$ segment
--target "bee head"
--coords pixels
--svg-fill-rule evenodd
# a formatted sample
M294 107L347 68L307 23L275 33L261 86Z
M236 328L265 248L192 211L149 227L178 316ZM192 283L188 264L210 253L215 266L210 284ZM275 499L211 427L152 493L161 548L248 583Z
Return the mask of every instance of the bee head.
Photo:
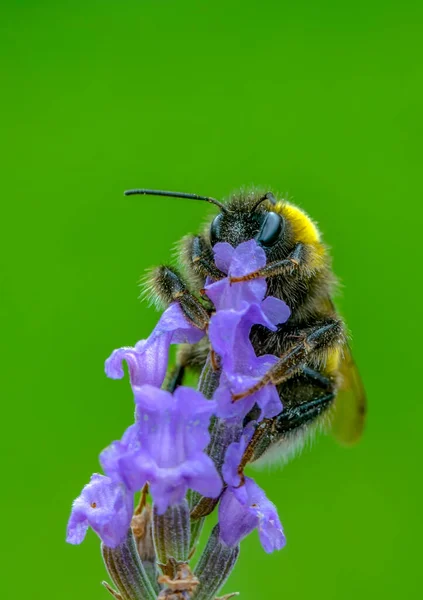
M235 195L225 204L213 198L193 194L147 189L134 189L126 191L124 195L133 195L137 194L146 195L174 197L206 201L213 204L219 208L220 212L213 220L210 226L209 235L210 243L212 247L219 242L228 242L234 247L245 241L253 239L263 248L268 256L279 252L284 244L286 223L284 217L271 209L277 202L272 193L261 194L257 192Z
M228 242L234 247L245 241L253 239L269 254L277 247L283 243L285 230L285 219L278 213L271 210L276 203L274 196L270 192L265 195L254 193L247 196L237 196L232 198L225 207L213 220L210 226L210 242L212 246L219 242Z

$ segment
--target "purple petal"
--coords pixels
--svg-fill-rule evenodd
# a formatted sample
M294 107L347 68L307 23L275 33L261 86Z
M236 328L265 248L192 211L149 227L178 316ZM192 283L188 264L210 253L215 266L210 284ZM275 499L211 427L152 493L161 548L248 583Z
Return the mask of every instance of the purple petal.
M269 553L282 548L286 542L282 527L274 504L268 500L263 490L251 478L245 478L245 484L239 488L228 487L221 499L219 507L219 516L220 536L223 541L230 546L237 544L254 529L258 529L260 540L265 551Z
M234 311L225 311L218 312L211 317L209 325L209 338L214 350L221 358L225 362L224 369L234 369L235 355L234 348L241 332L238 329L241 323L243 313ZM248 337L247 347L242 350L241 355L243 356L249 351L249 339ZM251 343L250 345L251 349L248 358L255 356ZM247 336L243 335L242 342L246 341Z
M279 299L273 296L269 296L261 303L261 308L267 319L275 325L281 324L286 322L290 316L291 312L289 308L286 303Z
M257 368L257 360L255 352L250 340L250 332L253 325L260 324L272 330L276 330L276 325L273 324L258 304L253 304L245 307L242 311L223 310L219 311L211 317L209 328L209 338L213 348L217 354L221 357L222 366L224 370L232 373L236 372L242 374L254 375Z
M286 544L286 540L281 523L275 509L274 515L268 515L267 519L260 520L258 530L259 536L262 546L267 553L272 553L273 551L282 549Z
M113 442L101 452L99 457L101 465L105 473L115 482L122 481L122 476L120 470L120 462L123 457L130 456L139 451L140 445L137 425L131 425L125 432L121 440Z
M262 278L231 284L229 277L215 282L207 281L205 287L208 296L218 311L223 309L234 310L240 310L244 307L245 303L249 304L262 301L265 295L267 287L266 281ZM257 270L266 264L266 257L264 251L253 239L241 244L234 249L228 244L217 243L214 248L216 257L216 263L225 273L229 272L230 276L242 276Z
M241 482L241 478L238 471L239 466L246 448L246 442L243 437L240 442L232 443L227 449L224 463L222 467L222 474L224 479L227 484L233 487L237 487Z
M228 377L224 371L220 378L220 383L213 396L213 398L216 402L217 408L216 415L220 418L230 421L241 421L250 411L253 408L255 401L253 396L249 396L241 400L234 402L232 398L232 389Z
M169 476L162 476L150 481L150 491L154 501L154 505L158 514L160 515L165 513L169 506L181 503L184 498L188 488L185 482L179 478L175 480Z
M283 406L277 389L273 384L268 384L261 389L260 391L253 395L255 401L261 410L260 420L265 419L270 419L280 414L283 410Z
M86 532L88 531L89 525L88 519L86 515L86 511L78 506L75 501L67 527L67 535L66 540L68 543L76 545L81 543L85 538Z
M157 469L156 463L148 453L143 451L140 451L126 454L119 458L117 467L122 481L127 488L133 492L139 491L147 482L151 482Z
M165 377L168 365L169 347L172 337L172 332L154 338L149 344L147 340L142 340L137 343L135 347L125 347L115 350L110 357L106 360L105 367L106 374L111 378L118 379L124 377L124 371L122 365L123 360L126 360L129 372L130 380L132 387L140 386L144 384L150 384L159 387L161 386Z
M190 322L186 318L183 313L179 303L175 302L168 307L162 315L158 323L146 343L148 343L156 337L168 333L172 333L171 344L187 343L195 343L201 340L205 333L204 331L196 327Z
M258 519L258 529L260 540L265 551L268 553L278 550L285 546L286 540L280 520L275 506L267 497L264 491L250 478L245 478L245 488L247 495L250 509L255 511ZM239 490L235 490L236 495Z
M171 469L162 469L158 468L151 475L149 480L151 493L157 510L159 514L163 514L170 505L181 502L185 495L188 489L193 489L206 497L215 498L219 496L222 490L222 482L214 464L210 457L203 453L198 453L197 456L180 464L178 467Z
M188 487L199 493L203 496L209 498L217 498L221 493L223 488L221 478L212 459L204 453L202 453L184 465L184 474Z
M160 416L160 413L167 411L172 410L175 404L174 398L170 392L163 390L151 385L144 385L139 387L135 391L135 395L136 413L141 426L151 418L156 418L156 415ZM147 427L149 427L151 423L147 423Z
M216 497L221 493L222 481L212 460L203 451L210 441L210 419L216 409L215 401L205 399L201 392L180 385L173 395L169 392L150 385L143 385L135 389L136 415L137 419L136 424L127 429L121 441L114 442L101 453L100 459L105 472L116 481L122 482L131 491L139 490L147 481L150 483L152 496L158 510L163 513L169 505L181 501L189 487L208 497Z
M192 455L200 450L204 450L210 441L210 436L209 429L211 417L216 413L217 407L215 401L205 399L202 393L189 387L179 386L174 393L174 397L177 403L177 409L183 417L183 421L182 426L184 430L185 449L186 455Z
M240 244L235 248L226 242L216 244L213 248L216 266L225 273L230 273L232 276L237 277L245 275L264 267L266 263L266 256L263 248L257 245L256 240L250 240Z
M110 357L106 360L105 367L106 374L113 379L118 379L124 376L122 364L123 360L127 361L132 388L145 384L150 384L158 387L162 385L168 366L170 344L187 343L196 343L205 335L204 331L193 326L184 316L178 303L172 303L164 313L148 339L139 341L134 347L125 347L115 350Z
M215 263L218 269L227 274L229 270L230 266L235 250L229 243L225 242L220 242L215 244L213 248Z
M209 429L210 419L217 409L214 401L206 400L200 392L188 387L180 386L173 395L166 391L149 386L143 386L136 390L135 398L137 409L137 417L140 430L140 436L143 441L143 447L155 457L158 465L162 467L169 467L179 464L184 458L203 450L209 442L210 438Z
M260 278L249 281L235 283L231 284L227 277L218 281L206 284L205 288L208 296L215 306L216 310L240 310L248 308L248 304L261 302L263 300L267 287L265 280Z
M236 248L232 258L229 272L232 277L241 277L257 270L265 266L266 264L266 254L262 247L258 246L255 240L250 240L239 244Z
M139 426L139 433L143 448L160 468L168 468L177 467L185 458L185 446L183 417L178 409L178 403L170 392L149 386L143 386L137 389L135 397L137 422Z
M234 442L230 444L226 452L225 459L222 468L222 473L224 480L229 486L236 487L242 482L239 473L239 467L247 447L254 433L257 424L255 421L251 421L246 427L243 432L243 434L239 442Z
M252 387L260 380L262 376L260 366L257 370L257 377L235 374L222 373L219 386L215 392L213 397L217 405L217 409L216 413L218 417L230 420L236 419L241 420L248 414L256 403L261 411L258 421L260 421L264 418L271 418L281 413L283 408L278 392L275 386L271 384L267 384L257 392L239 400L233 402L233 395L246 391ZM267 360L270 355L264 357L260 357L255 360L259 363L263 359ZM275 359L277 362L277 357L270 357Z
M99 535L105 545L113 548L124 541L132 519L133 503L132 495L128 493L122 485L114 483L110 478L94 473L89 483L83 489L80 496L74 501L67 529L67 541L72 544L78 544L82 542L89 526Z
M218 513L220 536L223 542L230 546L234 546L237 544L257 527L258 521L257 516L246 507L240 503L233 491L233 488L229 487L224 491L219 504Z
M261 324L271 329L275 329L275 327L267 318L256 303L247 307L242 311L223 310L218 312L211 317L209 328L209 338L214 350L221 358L223 369L229 372L252 373L256 357L255 352L250 340L250 333L252 325L257 324Z

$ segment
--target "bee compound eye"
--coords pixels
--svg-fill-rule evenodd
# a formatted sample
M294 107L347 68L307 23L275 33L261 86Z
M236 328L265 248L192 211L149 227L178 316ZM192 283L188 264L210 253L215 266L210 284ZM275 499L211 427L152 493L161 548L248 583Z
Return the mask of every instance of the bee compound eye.
M221 224L223 216L221 212L220 214L216 216L212 222L210 229L210 239L212 246L218 242L220 238L220 232Z
M269 212L266 216L258 234L257 239L258 243L264 246L271 246L275 244L279 239L281 235L283 228L284 222L282 216L274 212Z

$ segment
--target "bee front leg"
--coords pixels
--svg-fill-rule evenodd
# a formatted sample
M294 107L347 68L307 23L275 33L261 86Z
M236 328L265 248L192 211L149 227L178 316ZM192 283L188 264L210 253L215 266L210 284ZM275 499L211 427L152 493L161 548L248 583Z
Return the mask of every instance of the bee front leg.
M178 302L184 315L192 324L200 329L206 329L210 318L209 312L204 307L198 298L191 293L182 278L176 270L168 266L159 266L150 273L148 287L151 294L157 297L162 304L167 305L173 302Z
M150 294L162 304L167 305L173 302L178 302L186 319L200 329L206 329L208 325L210 316L208 312L201 303L189 290L183 279L176 270L168 266L161 266L156 268L149 274L147 287ZM187 368L200 367L205 362L207 352L201 350L204 344L199 343L192 345L185 344L181 346L178 353L176 366L168 373L164 388L173 393L178 386L182 385Z
M331 348L342 346L345 342L344 323L339 319L328 319L312 327L307 328L300 332L301 340L280 357L279 361L270 369L259 382L244 392L232 396L234 402L242 399L255 393L268 384L279 385L290 379L302 369L310 359Z
M191 271L197 276L201 277L204 281L206 277L210 277L215 280L219 280L227 276L217 268L214 262L214 258L213 251L210 245L203 236L189 236L184 239L184 251L186 260Z
M176 388L183 384L185 373L185 366L178 363L169 373L166 377L165 383L164 385L164 389L172 393L176 390Z

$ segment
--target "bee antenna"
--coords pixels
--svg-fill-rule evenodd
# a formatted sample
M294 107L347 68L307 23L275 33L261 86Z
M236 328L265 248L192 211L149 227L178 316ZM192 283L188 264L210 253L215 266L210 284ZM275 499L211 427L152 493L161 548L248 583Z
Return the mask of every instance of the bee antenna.
M124 192L124 195L128 196L133 195L144 195L161 196L174 197L197 200L201 200L206 201L215 205L219 207L222 212L227 213L229 212L225 205L217 200L213 198L199 195L195 194L183 193L169 191L146 189L132 189Z
M254 205L251 210L252 212L263 202L267 200L271 201L270 202L273 206L277 204L277 201L275 197L272 192L268 192L258 200Z

